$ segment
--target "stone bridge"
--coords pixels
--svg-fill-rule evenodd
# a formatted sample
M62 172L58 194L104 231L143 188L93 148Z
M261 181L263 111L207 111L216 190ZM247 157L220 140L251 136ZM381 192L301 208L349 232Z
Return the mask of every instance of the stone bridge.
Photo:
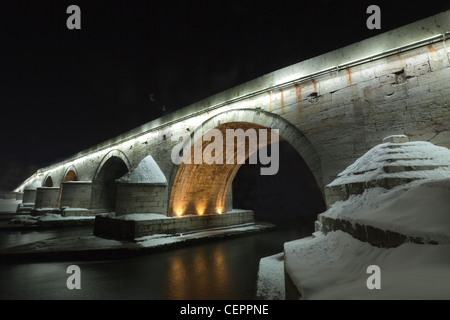
M117 216L129 213L159 213L167 216L217 214L228 212L232 209L232 182L241 164L210 165L206 164L177 164L172 161L173 150L185 138L194 135L194 131L200 127L202 135L215 127L223 132L226 128L259 129L277 129L282 141L293 147L310 170L304 174L311 176L326 203L324 189L341 171L388 135L405 134L412 140L425 140L440 146L450 147L450 80L449 45L446 41L450 27L450 10L397 29L279 70L210 97L172 113L147 123L135 129L78 153L66 160L41 169L21 184L15 191L24 194L23 207L38 209L70 207L94 213L115 211ZM140 165L149 176L140 176L133 180L130 173Z

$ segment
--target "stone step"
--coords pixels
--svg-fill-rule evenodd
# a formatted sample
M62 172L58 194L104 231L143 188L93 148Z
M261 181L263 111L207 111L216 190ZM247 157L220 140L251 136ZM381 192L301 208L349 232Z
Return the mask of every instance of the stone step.
M369 243L374 246L385 248L392 248L397 247L407 242L422 244L437 244L439 243L431 238L426 239L416 236L405 235L395 231L389 230L385 230L369 225L362 224L343 219L336 219L328 217L320 216L316 222L316 230L319 230L326 234L331 231L335 231L339 230L347 233L361 241Z
M448 165L420 165L414 166L394 165L389 165L387 166L383 166L383 168L384 172L389 173L409 172L414 171L434 170L434 169L446 167L447 169Z

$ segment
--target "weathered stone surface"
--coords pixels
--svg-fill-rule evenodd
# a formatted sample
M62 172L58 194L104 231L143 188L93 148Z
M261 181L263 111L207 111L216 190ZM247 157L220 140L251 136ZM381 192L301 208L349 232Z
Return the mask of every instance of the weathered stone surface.
M60 187L39 187L41 188L37 188L35 204L35 208L59 208Z
M168 196L166 184L141 184L117 183L116 215L121 215L133 213L158 213L166 215L167 213L167 202Z
M67 181L62 183L61 188L61 194L60 207L86 208L89 208L91 203L92 183L89 181Z
M247 223L254 222L254 213L250 210L241 210L235 212L218 215L188 216L184 217L146 220L126 220L109 217L100 216L96 216L94 231L94 235L104 237L123 239L131 241L137 238L154 234L166 233L170 234L187 232L211 228L224 227Z
M420 237L408 236L392 230L385 230L369 225L363 225L349 220L339 219L335 219L328 217L320 216L319 218L320 228L317 228L317 231L321 231L325 233L338 230L348 233L358 240L369 243L374 246L386 248L391 248L396 247L404 243L409 242L420 244L437 244L438 242L432 239L425 239Z
M304 159L321 189L334 180L341 171L388 135L406 134L411 141L428 140L440 146L450 147L450 90L448 86L450 78L450 68L448 60L450 47L439 41L379 58L369 59L357 65L350 62L412 43L427 38L432 34L443 34L450 29L450 10L429 18L273 72L237 87L222 92L83 151L64 161L42 169L23 183L16 191L23 192L26 185L35 180L43 182L50 177L56 187L60 187L70 169L75 172L78 180L95 182L108 159L115 158L120 159L129 171L150 153L168 180L168 195L163 204L154 202L155 207L165 209L168 216L174 214L171 204L177 199L189 206L188 214L200 211L184 197L197 198L210 211L229 206L225 204L234 171L218 176L217 180L209 180L203 167L197 174L182 175L183 166L172 163L172 149L204 123L209 129L229 123L249 124L272 129L279 129ZM78 196L84 200L83 204L68 199L63 187L61 205L88 208L88 191ZM139 200L132 210L146 210L152 205ZM361 185L348 186L353 193L361 189ZM211 176L220 171L228 171L223 168L211 171ZM387 186L395 185L400 181L387 181ZM337 193L333 193L332 202L337 198ZM195 192L183 192L188 189Z

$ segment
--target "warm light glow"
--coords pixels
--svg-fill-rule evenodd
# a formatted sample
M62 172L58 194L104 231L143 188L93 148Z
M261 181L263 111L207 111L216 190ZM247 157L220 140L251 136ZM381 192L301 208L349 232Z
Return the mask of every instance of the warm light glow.
M176 214L179 218L182 214L182 211L181 210L177 210L176 213Z
M198 210L198 215L201 215L199 216L203 215L204 211L202 210Z
M218 214L222 214L222 209L220 208L218 208L217 211Z

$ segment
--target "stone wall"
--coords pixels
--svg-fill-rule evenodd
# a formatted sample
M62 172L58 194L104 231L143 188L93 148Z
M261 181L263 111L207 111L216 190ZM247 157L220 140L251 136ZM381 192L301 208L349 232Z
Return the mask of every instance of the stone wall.
M426 140L440 146L450 147L450 89L448 85L450 78L450 47L440 40L394 53L394 49L450 30L450 10L437 15L276 71L234 88L225 91L143 125L135 129L78 153L66 161L41 169L16 190L23 192L24 186L36 179L43 182L49 175L58 187L69 167L74 167L79 180L94 181L106 159L113 153L124 161L129 168L135 167L145 156L151 154L169 182L168 191L169 196L179 167L172 162L171 155L173 148L203 123L212 127L231 122L255 123L262 126L283 131L286 138L305 160L321 188L334 180L338 173L388 135L405 134L412 140ZM376 57L355 65L351 62L372 55ZM383 55L383 50L391 53Z
M166 234L182 233L199 230L221 227L233 226L241 224L254 222L254 213L250 210L241 210L219 215L185 216L186 217L145 220L141 221L125 220L96 215L94 231L94 235L109 238L123 239L131 241L144 236L155 234Z
M35 203L36 195L36 189L25 189L23 193L23 203Z
M35 205L35 208L59 208L59 204L60 188L58 187L41 187L37 189Z
M60 207L83 208L90 208L92 185L91 181L68 181L62 183L61 188L61 196Z
M117 183L116 215L122 215L134 213L158 213L166 215L167 213L167 201L168 197L167 190L167 185L163 184L143 184L121 183Z

